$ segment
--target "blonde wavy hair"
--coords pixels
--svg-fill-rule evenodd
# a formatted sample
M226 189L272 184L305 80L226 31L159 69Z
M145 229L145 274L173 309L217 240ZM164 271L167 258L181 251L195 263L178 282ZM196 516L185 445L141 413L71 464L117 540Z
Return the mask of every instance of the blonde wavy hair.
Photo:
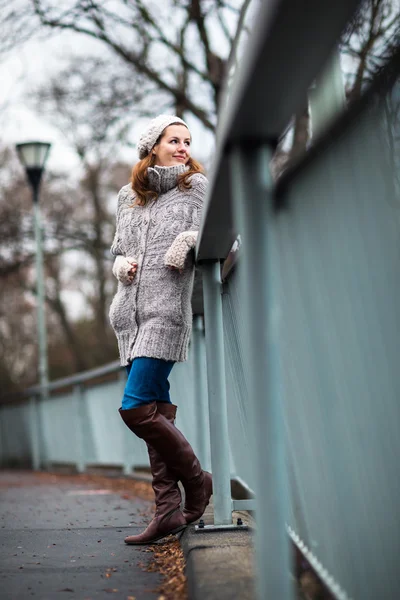
M156 159L151 150L147 156L134 165L131 176L131 186L136 195L136 200L133 205L145 206L150 200L158 198L158 193L155 191L150 189L147 174L147 169L154 166ZM204 173L204 168L200 163L191 157L190 156L187 165L190 169L178 177L178 188L183 191L191 188L190 179L194 173ZM164 135L165 129L155 143L158 144Z

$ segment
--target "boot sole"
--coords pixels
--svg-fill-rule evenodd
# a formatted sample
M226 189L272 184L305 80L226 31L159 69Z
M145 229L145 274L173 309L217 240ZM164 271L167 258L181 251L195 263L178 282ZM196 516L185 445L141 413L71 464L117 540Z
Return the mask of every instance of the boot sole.
M125 544L130 545L147 545L152 544L170 535L176 534L183 530L187 527L187 524L178 527L166 533L147 541L130 542L124 540Z

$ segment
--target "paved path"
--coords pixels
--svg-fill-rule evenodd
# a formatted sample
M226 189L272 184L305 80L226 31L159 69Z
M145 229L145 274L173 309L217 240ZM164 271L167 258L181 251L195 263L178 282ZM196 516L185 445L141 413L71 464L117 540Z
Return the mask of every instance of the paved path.
M159 573L144 570L150 555L142 549L124 545L123 539L127 534L142 530L152 506L150 500L129 497L129 493L108 489L96 480L74 476L58 476L17 471L0 473L0 599L5 600L23 600L35 597L40 600L99 599L149 600L160 597L155 590L161 582Z

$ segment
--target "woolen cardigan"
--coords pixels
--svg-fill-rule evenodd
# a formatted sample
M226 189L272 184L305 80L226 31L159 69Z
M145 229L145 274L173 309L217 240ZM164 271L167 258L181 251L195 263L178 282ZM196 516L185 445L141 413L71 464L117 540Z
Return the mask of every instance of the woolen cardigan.
M193 253L189 253L182 272L169 269L165 264L165 255L179 234L186 231L198 231L203 201L206 190L207 180L203 174L195 174L190 178L191 189L181 191L177 185L177 177L187 169L183 164L171 167L156 167L147 169L150 188L158 192L158 197L144 206L134 205L136 198L130 184L123 187L118 196L115 237L111 249L112 255L134 258L137 262L137 271L131 283L120 281L109 311L110 322L116 334L120 355L121 365L126 365L136 357L151 357L178 362L186 361L192 326L191 298L194 279L194 266Z

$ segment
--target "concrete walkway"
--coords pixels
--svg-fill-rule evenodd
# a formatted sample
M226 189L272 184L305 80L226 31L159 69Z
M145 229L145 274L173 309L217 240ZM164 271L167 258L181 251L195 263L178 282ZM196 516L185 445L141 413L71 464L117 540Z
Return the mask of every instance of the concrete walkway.
M0 597L4 600L23 600L34 597L43 600L107 599L114 598L129 600L149 600L160 597L156 590L161 581L159 573L145 571L150 556L139 547L126 546L123 541L125 536L140 531L148 520L152 505L151 499L133 497L132 493L117 491L85 477L56 475L16 471L12 472L0 472Z

